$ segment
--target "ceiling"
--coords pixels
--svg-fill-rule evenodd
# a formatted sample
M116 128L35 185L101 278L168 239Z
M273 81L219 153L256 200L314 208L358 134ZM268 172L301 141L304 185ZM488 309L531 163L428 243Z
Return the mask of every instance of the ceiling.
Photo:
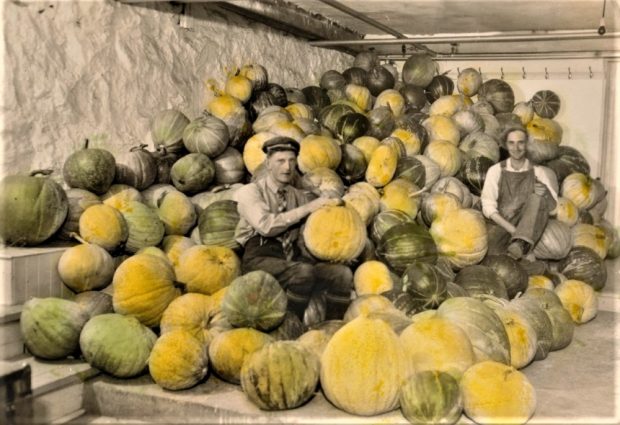
M425 50L444 58L519 56L555 56L577 57L581 55L596 57L620 55L620 0L365 0L234 0L217 4L308 39L311 44L353 52L372 48L383 58L397 58L419 50ZM603 13L606 32L602 37L597 33Z

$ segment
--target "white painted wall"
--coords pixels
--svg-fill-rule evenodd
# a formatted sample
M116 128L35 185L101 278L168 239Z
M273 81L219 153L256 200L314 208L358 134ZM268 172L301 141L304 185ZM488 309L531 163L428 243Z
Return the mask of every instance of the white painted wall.
M0 2L0 25L4 36L1 45L0 127L1 145L0 176L44 168L54 168L58 179L65 158L88 137L93 147L103 147L115 154L141 142L150 144L149 123L152 116L161 110L176 106L192 119L199 115L204 105L206 79L223 80L227 69L253 62L259 63L267 68L270 81L284 86L301 88L318 82L322 74L329 69L345 69L353 63L353 57L336 51L313 47L301 40L230 13L218 11L210 3L192 3L187 6L185 18L180 17L181 6L165 2L126 4L110 0Z

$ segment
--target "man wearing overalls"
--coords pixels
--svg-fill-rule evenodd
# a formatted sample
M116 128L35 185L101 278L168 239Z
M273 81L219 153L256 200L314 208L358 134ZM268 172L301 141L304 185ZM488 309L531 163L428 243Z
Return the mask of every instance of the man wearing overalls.
M261 177L239 189L235 194L240 220L236 230L235 238L245 248L242 260L242 273L258 270L263 270L273 275L286 292L288 300L288 309L303 320L305 310L313 293L319 291L325 291L326 309L326 319L342 319L349 304L353 285L353 277L350 268L345 265L319 262L308 253L300 237L302 221L311 213L323 206L343 204L341 199L321 197L311 200L305 192L293 186L292 182L296 174L297 156L300 147L298 141L285 137L274 137L264 143L263 150L267 156L265 160L266 173Z
M531 164L526 155L528 136L524 127L514 127L505 132L502 141L509 154L509 158L490 167L487 173L481 195L482 210L484 215L493 222L487 227L489 232L489 254L508 253L511 257L518 260L527 255L531 248L536 244L545 228L550 212L555 209L557 198L557 182L554 178L553 172L545 167Z

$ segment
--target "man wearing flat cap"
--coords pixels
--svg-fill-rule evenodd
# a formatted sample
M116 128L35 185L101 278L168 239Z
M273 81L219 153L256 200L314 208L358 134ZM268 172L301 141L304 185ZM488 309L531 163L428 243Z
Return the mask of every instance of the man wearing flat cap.
M264 164L266 171L261 177L239 189L235 194L240 220L236 230L235 238L244 248L242 263L242 273L258 270L266 271L274 276L286 292L288 300L288 309L299 317L303 321L306 308L313 293L324 292L326 303L326 319L341 319L350 302L353 279L350 268L342 264L332 264L319 262L308 253L303 244L300 229L304 220L309 214L326 205L341 205L342 199L322 197L312 199L303 191L294 187L292 183L297 173L297 157L300 147L299 142L287 137L274 137L264 143L263 150L267 155Z

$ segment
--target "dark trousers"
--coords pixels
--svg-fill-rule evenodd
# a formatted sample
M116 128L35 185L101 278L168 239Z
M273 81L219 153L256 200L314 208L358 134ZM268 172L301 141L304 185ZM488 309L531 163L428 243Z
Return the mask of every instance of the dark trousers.
M349 306L353 287L353 275L351 270L347 265L318 262L311 258L304 256L297 249L292 261L286 260L280 243L277 239L255 236L246 243L242 260L242 272L246 273L251 271L260 270L266 271L275 277L286 292L288 300L288 309L299 316L303 320L305 310L313 294L325 292L326 308L325 315L327 320L342 319L346 310Z

